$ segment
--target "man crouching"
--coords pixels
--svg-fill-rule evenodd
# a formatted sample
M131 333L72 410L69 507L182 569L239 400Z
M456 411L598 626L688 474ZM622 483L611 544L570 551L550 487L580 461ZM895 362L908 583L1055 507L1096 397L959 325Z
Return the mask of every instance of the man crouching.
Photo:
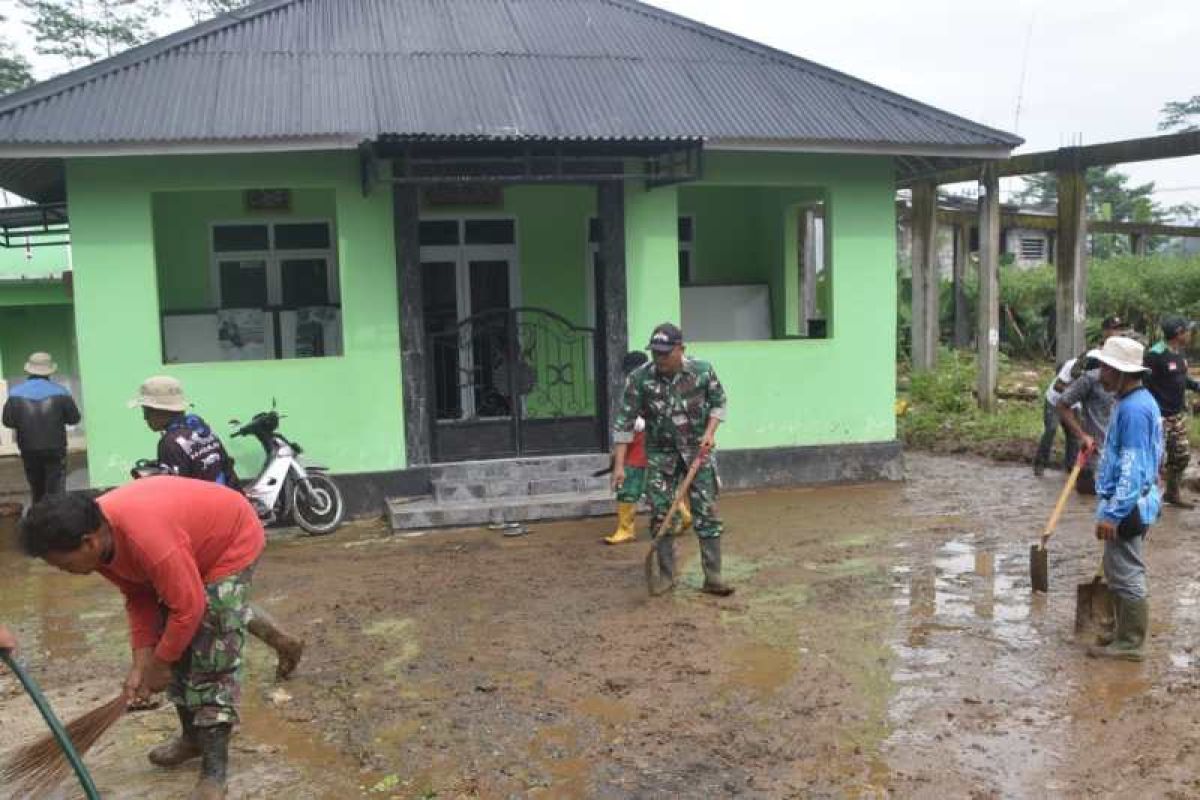
M240 698L240 674L253 572L265 544L264 530L249 502L240 493L216 484L176 477L152 477L122 486L95 499L79 494L51 496L32 508L19 528L25 552L71 574L100 573L125 594L134 660L125 683L125 700L132 702L166 689L181 721L181 736L149 752L149 761L162 768L201 758L200 777L191 797L196 800L225 798L229 739Z

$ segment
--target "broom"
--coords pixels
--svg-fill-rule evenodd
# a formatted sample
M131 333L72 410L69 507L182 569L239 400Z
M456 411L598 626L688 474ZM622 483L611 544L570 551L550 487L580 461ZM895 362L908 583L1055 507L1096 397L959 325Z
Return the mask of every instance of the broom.
M11 786L15 797L46 797L74 770L88 800L99 800L100 796L81 758L125 713L127 703L122 695L72 721L64 728L54 714L36 682L13 660L9 651L0 649L0 658L16 675L51 729L51 733L16 751L0 767L0 785Z

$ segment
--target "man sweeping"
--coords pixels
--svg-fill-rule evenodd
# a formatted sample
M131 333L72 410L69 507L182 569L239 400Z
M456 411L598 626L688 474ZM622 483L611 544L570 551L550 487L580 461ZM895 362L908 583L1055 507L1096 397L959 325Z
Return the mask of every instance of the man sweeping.
M1191 338L1193 324L1182 317L1170 316L1162 321L1163 340L1153 345L1145 355L1145 365L1150 371L1144 383L1156 401L1161 412L1166 444L1166 459L1163 471L1166 485L1164 502L1185 509L1194 509L1195 504L1183 498L1181 492L1183 475L1190 461L1189 420L1186 398L1186 391L1200 391L1200 383L1190 377L1188 362L1184 354Z
M718 483L716 471L708 457L715 444L715 432L726 416L726 394L711 364L686 357L682 331L670 322L655 327L648 346L654 361L633 371L627 378L622 401L614 423L614 464L612 478L613 489L620 491L626 479L625 464L629 443L633 441L637 417L645 419L648 484L647 491L652 511L652 530L657 531L671 506L676 488L696 458L704 460L690 488L688 497L699 542L705 579L702 592L726 597L735 591L722 581L720 539L723 527L716 510ZM674 537L662 536L655 543L662 576L673 586L674 576Z
M220 438L200 416L188 411L191 405L184 393L181 382L169 376L153 376L143 382L136 397L128 404L132 407L141 407L146 426L160 435L157 448L157 464L172 475L209 481L230 487L240 492L240 484L234 469L234 461L228 454ZM284 681L296 670L306 645L302 640L285 632L273 617L256 604L252 609L247 629L249 633L273 649L277 657L276 678Z
M1115 395L1117 402L1104 443L1096 481L1098 499L1096 537L1104 541L1104 573L1114 601L1115 625L1111 640L1105 637L1088 650L1090 656L1141 662L1149 623L1148 589L1143 547L1150 527L1158 518L1161 508L1158 478L1164 455L1162 419L1156 400L1143 385L1143 346L1126 337L1111 337L1094 356L1101 362L1100 375L1106 389Z
M266 543L263 527L249 502L239 493L213 483L165 476L140 479L94 499L81 494L51 496L32 508L19 527L22 546L27 553L71 574L99 573L125 594L134 660L125 682L125 697L130 703L166 689L181 722L181 736L150 751L149 760L158 767L172 767L200 757L200 776L191 800L225 798L230 731L237 720L241 688L240 672L254 569Z

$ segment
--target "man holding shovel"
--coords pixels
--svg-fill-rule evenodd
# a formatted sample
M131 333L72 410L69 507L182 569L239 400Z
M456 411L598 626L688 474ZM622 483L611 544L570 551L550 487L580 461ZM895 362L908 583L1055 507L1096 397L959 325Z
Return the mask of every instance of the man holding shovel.
M622 401L614 423L613 489L619 491L624 483L626 453L640 415L645 421L648 484L647 493L652 511L651 531L657 531L672 505L678 485L697 458L702 461L688 493L695 531L699 540L705 580L701 591L718 596L729 596L734 590L722 581L720 538L724 527L716 512L717 474L708 456L715 445L715 432L726 416L726 395L713 367L709 363L686 357L682 331L670 322L655 327L648 346L654 361L633 371L627 378ZM674 579L674 536L661 536L654 542L662 575L671 586Z
M1143 551L1145 537L1162 510L1158 479L1164 452L1162 419L1156 400L1143 385L1143 346L1126 337L1111 337L1094 356L1101 362L1100 379L1107 390L1115 395L1117 402L1105 440L1096 478L1098 500L1096 537L1104 542L1103 570L1113 598L1116 625L1111 640L1106 636L1088 650L1090 656L1131 661L1143 661L1143 648L1149 625L1148 589Z

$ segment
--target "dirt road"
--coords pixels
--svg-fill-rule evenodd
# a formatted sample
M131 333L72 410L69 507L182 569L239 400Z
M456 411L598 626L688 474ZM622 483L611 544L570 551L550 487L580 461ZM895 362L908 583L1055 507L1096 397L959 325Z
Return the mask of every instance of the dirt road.
M286 536L272 543L257 580L258 600L305 633L311 649L296 678L276 688L266 649L251 644L245 723L237 739L231 797L367 798L1064 797L1193 797L1200 794L1200 731L1192 707L1200 696L1193 642L1200 615L1200 512L1169 512L1149 544L1153 613L1151 657L1144 665L1091 663L1070 637L1074 584L1093 573L1100 549L1091 537L1090 505L1074 501L1051 551L1051 595L1030 601L1027 550L1054 499L1059 474L1035 480L1025 468L969 459L911 455L906 484L760 493L725 497L727 572L739 593L725 602L701 595L695 539L682 540L685 585L664 601L646 598L641 573L643 545L611 549L598 544L611 520L537 526L520 540L478 530L399 539L374 526L350 526L325 541ZM19 628L31 664L65 715L111 693L122 679L126 635L119 596L99 579L71 579L5 553L0 556L0 617ZM171 728L173 714L166 710L129 717L90 759L108 798L180 797L191 786L191 771L157 772L141 753ZM0 678L0 749L27 738L37 727L29 704L5 675Z

